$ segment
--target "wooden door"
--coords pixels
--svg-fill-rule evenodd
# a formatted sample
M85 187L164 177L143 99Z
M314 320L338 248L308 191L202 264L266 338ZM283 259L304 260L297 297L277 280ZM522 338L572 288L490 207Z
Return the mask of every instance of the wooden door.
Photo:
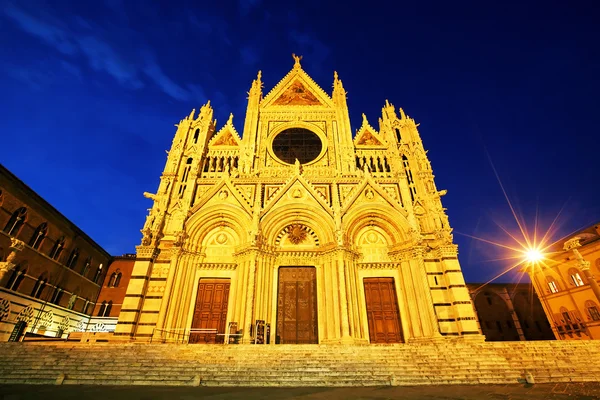
M370 341L372 343L397 343L402 341L401 327L395 287L393 278L364 278L364 284Z
M303 344L318 343L318 330L316 286L316 269L312 267L280 267L279 272L278 305L276 333L277 337L276 343L287 344Z
M230 283L230 279L199 279L197 298L192 323L192 329L206 329L217 330L217 333L221 334L225 333L228 301ZM223 343L224 335L217 335L213 332L192 332L189 339L189 343Z

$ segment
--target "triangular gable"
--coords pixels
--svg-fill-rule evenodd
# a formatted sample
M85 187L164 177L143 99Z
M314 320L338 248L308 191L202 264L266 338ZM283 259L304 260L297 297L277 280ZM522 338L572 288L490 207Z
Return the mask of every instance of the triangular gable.
M282 188L278 190L270 202L266 205L261 214L264 215L270 211L282 198L286 193L291 192L292 197L296 197L293 192L295 189L304 189L309 196L311 198L320 205L321 205L324 210L333 217L333 211L320 194L316 192L312 186L301 176L295 176ZM301 201L306 205L306 199Z
M261 104L262 108L270 106L310 106L333 107L333 101L329 96L301 67L296 66L262 99Z
M310 90L305 87L301 81L295 80L282 94L273 101L272 105L323 105L319 100Z
M194 213L201 208L212 205L222 205L228 203L233 204L237 204L247 212L249 216L252 216L252 212L250 204L247 201L233 185L229 179L225 178L219 183L197 200L194 206L190 211L190 213Z
M361 128L357 132L354 141L356 147L367 148L386 148L384 141L380 135L377 132L368 122L365 114L362 114L363 118L363 122Z
M382 199L395 209L399 210L403 215L407 215L406 210L403 209L398 202L391 198L387 192L378 184L369 177L365 177L365 179L358 185L354 189L347 198L346 202L342 206L342 214L345 214L363 193L366 201L370 201L377 200L377 196ZM372 195L372 198L368 197Z
M209 147L237 147L241 144L241 140L232 122L233 114L231 114L227 122L211 139L209 143Z

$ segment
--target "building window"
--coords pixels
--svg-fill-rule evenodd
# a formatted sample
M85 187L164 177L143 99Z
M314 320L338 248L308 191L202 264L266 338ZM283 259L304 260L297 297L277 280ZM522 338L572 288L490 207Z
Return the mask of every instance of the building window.
M35 298L40 298L44 288L45 288L46 284L46 278L42 276L40 276L37 281L31 293L31 296Z
M17 291L25 276L27 271L27 269L23 267L19 266L17 266L13 271L11 276L6 285L6 288L10 290Z
M65 240L64 236L61 236L55 243L49 254L49 257L55 260L57 260L59 257L61 253L64 248L64 244Z
M44 222L37 227L29 242L29 246L30 246L35 249L39 249L43 241L47 234L48 226L46 222Z
M71 269L73 269L76 265L78 260L79 254L79 249L77 248L75 248L71 253L68 259L66 266Z
M496 321L497 328L499 332L500 332L504 331L502 330L502 326L500 321Z
M85 261L84 266L82 270L82 271L81 275L85 277L86 277L91 265L91 257L88 257Z
M117 270L117 271L112 274L108 284L108 287L117 287L119 286L122 275L122 273Z
M27 210L25 207L21 207L14 212L5 227L4 230L8 235L17 236L21 227L22 227L26 219L27 215Z
M592 307L588 307L588 311L592 320L595 321L599 321L600 319L600 314L597 307L595 306L590 306Z
M416 188L415 184L408 159L404 154L402 157L402 163L406 173L407 182L408 184L411 197L411 199L413 202L415 198L417 193L416 192Z
M64 293L63 289L56 287L50 302L54 304L59 305L60 301L61 300Z
M102 273L103 265L101 264L99 265L94 277L94 282L98 284L100 282L102 275Z
M551 293L556 293L559 291L558 286L555 281L553 277L549 276L546 277L547 283Z
M569 270L569 274L571 279L573 283L576 287L579 287L584 285L584 283L579 273L576 269L573 268Z
M196 144L198 140L200 131L200 129L196 129L194 135L193 139L193 143Z
M107 301L103 301L100 307L98 314L99 317L109 317L112 307L112 301L106 302Z
M593 301L589 300L585 302L585 307L587 310L590 317L593 321L599 321L600 319L600 314L598 309L596 305Z
M88 311L90 303L89 299L85 299L85 300L84 304L83 302L82 313L87 314L89 315Z

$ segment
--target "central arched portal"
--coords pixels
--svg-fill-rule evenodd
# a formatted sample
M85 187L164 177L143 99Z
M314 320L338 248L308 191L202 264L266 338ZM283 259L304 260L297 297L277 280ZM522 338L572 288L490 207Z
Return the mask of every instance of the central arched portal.
M318 344L317 286L316 281L316 267L295 267L287 266L279 268L276 338L276 343L285 344Z

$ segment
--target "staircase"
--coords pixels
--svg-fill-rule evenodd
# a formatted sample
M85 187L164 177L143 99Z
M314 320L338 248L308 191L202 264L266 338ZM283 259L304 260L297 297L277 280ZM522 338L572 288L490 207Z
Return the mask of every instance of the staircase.
M188 385L229 386L351 386L469 384L506 384L523 382L526 373L531 373L536 383L597 381L600 374L600 341L485 342L453 339L439 341L389 345L346 346L340 345L186 345L161 344L65 343L40 344L28 343L0 343L0 384L80 384L103 385Z

